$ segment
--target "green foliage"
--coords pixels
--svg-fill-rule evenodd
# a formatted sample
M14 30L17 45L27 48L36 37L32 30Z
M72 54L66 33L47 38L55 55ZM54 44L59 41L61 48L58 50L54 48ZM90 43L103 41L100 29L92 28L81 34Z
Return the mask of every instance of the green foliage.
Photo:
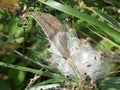
M10 84L6 81L4 80L0 80L0 88L2 88L4 90L12 90L10 88Z
M120 78L120 77L111 77L107 78L101 80L103 81L99 80L97 81L100 83L99 86L101 89L102 90L119 90Z
M17 86L21 85L25 79L25 72L12 69L9 71L9 77L11 78L13 86L14 85L17 89Z
M31 78L34 74L38 74L44 77L47 77L47 79L44 79L39 82L36 82L36 84L43 85L47 84L52 83L62 82L62 80L67 79L60 74L59 75L59 71L57 71L53 68L49 66L48 67L48 62L46 62L42 59L48 54L45 47L48 43L47 39L44 33L41 28L33 19L29 17L27 23L29 23L27 27L24 25L20 18L23 13L32 11L45 12L50 13L57 17L63 24L67 24L76 29L79 38L80 37L90 37L93 45L94 46L99 50L112 52L116 55L115 49L120 49L120 29L119 14L120 16L119 10L120 2L117 0L102 0L104 1L96 0L78 0L78 2L75 2L75 0L36 0L22 0L18 3L18 7L13 5L12 10L9 6L7 9L0 9L0 64L0 73L3 77L0 77L0 88L2 88L2 90L21 90L26 87ZM101 89L102 90L119 90L119 85L120 83L119 78L119 74L118 77L106 78L99 81L98 82ZM76 78L73 78L73 82L77 82ZM9 77L8 78L4 80L4 75L5 76ZM119 60L120 58L118 54L117 55L117 59ZM7 67L11 68L13 69L8 69ZM112 57L110 57L111 61ZM31 75L31 73L35 73ZM28 75L28 77L25 76ZM49 72L44 72L47 71ZM110 82L112 83L107 83Z

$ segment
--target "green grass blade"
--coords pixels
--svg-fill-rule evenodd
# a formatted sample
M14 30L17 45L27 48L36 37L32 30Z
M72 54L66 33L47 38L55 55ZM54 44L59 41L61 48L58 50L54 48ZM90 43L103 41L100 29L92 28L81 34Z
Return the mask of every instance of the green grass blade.
M19 70L33 73L42 75L43 76L51 77L52 78L56 78L54 79L58 78L56 79L62 79L60 80L65 79L62 75L54 73L41 71L39 70L34 69L21 66L9 64L1 62L0 61L0 66L2 66L15 69Z
M95 9L92 9L92 11L96 14L101 17L111 25L112 27L113 28L119 32L120 32L120 23L118 22L114 19L108 15L104 13L99 10Z
M101 49L99 48L103 46L100 45L106 46L106 49L105 48L104 46L104 50L109 49L107 50L109 50L113 48L114 47L120 48L120 45L117 44L111 40L107 38L96 32L92 30L90 31L92 32L103 39L104 40L104 44L102 41L99 43L98 42L97 48ZM106 41L106 42L105 43L105 41ZM102 42L102 43L101 44L101 42ZM108 45L109 45L109 46L108 47Z
M98 84L100 89L101 90L120 90L120 77L109 77L107 78L101 79L96 82L100 84Z
M118 6L120 6L120 1L118 0L111 0L112 2Z
M15 50L14 49L14 53L15 53L20 56L29 61L39 66L41 66L41 67L50 71L59 73L59 71L55 71L52 67L48 66L45 65L30 58Z
M46 0L48 1L41 0L37 0L40 2L54 8L58 10L73 16L81 19L87 22L91 25L93 25L99 27L101 31L102 31L107 34L110 38L112 38L115 42L120 43L120 38L119 40L120 34L119 33L115 31L105 23L98 20L86 14L85 14L73 9L72 8L61 4L53 0Z

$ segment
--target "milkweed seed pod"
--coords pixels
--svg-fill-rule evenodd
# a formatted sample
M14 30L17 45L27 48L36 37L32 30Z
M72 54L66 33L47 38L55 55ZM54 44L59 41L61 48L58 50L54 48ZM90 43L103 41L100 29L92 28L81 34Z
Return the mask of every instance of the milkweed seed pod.
M61 23L53 16L49 14L45 13L31 12L27 13L25 13L22 17L23 19L28 16L30 16L34 18L42 28L45 32L46 36L47 36L50 43L52 47L56 48L54 49L57 50L59 52L59 56L60 55L67 58L69 57L69 52L67 48L66 41L65 29ZM65 50L66 52L63 51Z
M51 52L51 57L47 59L50 63L50 65L60 70L60 72L64 75L72 75L77 76L80 78L82 78L85 74L89 76L90 78L94 80L104 77L106 73L108 73L110 70L109 60L102 55L102 52L96 51L98 50L93 49L89 42L89 39L79 39L72 33L72 29L67 31L65 31L65 29L63 25L61 24L59 20L58 20L53 16L49 14L45 13L33 12L28 12L30 13L25 13L22 18L24 19L25 17L30 16L34 18L42 28L43 29L45 33L48 38L50 45L50 46L48 49L49 52Z

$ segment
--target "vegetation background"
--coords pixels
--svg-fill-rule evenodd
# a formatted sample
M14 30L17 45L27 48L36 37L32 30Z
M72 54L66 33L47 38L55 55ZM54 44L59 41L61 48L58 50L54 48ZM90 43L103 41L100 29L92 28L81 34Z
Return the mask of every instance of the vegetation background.
M49 13L55 16L56 17L66 26L66 24L70 26L71 28L75 29L79 38L83 38L90 37L92 45L97 49L108 53L109 54L109 58L114 60L115 62L116 60L116 66L115 71L119 71L120 45L120 1L118 0L19 0L0 0L0 90L23 90L24 88L39 84L43 85L51 83L62 82L63 79L64 81L64 77L47 65L47 62L44 61L44 58L48 52L47 52L46 48L45 48L48 43L47 39L44 33L41 28L32 18L28 17L29 23L28 25L24 25L20 17L21 17L23 13L32 11L37 12L44 12ZM120 83L119 72L118 74L111 78L107 81L104 79L100 82L99 83L102 90L120 90ZM35 78L31 81L35 74L37 78Z

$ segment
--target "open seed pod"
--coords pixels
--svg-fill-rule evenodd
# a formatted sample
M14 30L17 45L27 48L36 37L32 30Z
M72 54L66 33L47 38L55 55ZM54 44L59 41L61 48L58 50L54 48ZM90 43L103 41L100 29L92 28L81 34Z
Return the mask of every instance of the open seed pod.
M53 16L49 14L45 13L37 12L28 12L30 13L26 13L21 17L24 19L28 16L30 16L34 18L42 28L44 31L49 41L50 45L50 46L48 49L49 52L51 52L51 57L47 60L49 61L51 66L56 68L60 70L61 74L66 75L71 75L79 77L80 79L85 76L85 75L90 77L91 79L96 80L100 78L101 78L105 77L106 73L109 73L111 68L110 69L109 60L106 58L105 58L102 52L96 50L90 45L89 40L90 39L80 39L77 37L72 33L72 29L66 31L64 27L60 22L60 21Z

